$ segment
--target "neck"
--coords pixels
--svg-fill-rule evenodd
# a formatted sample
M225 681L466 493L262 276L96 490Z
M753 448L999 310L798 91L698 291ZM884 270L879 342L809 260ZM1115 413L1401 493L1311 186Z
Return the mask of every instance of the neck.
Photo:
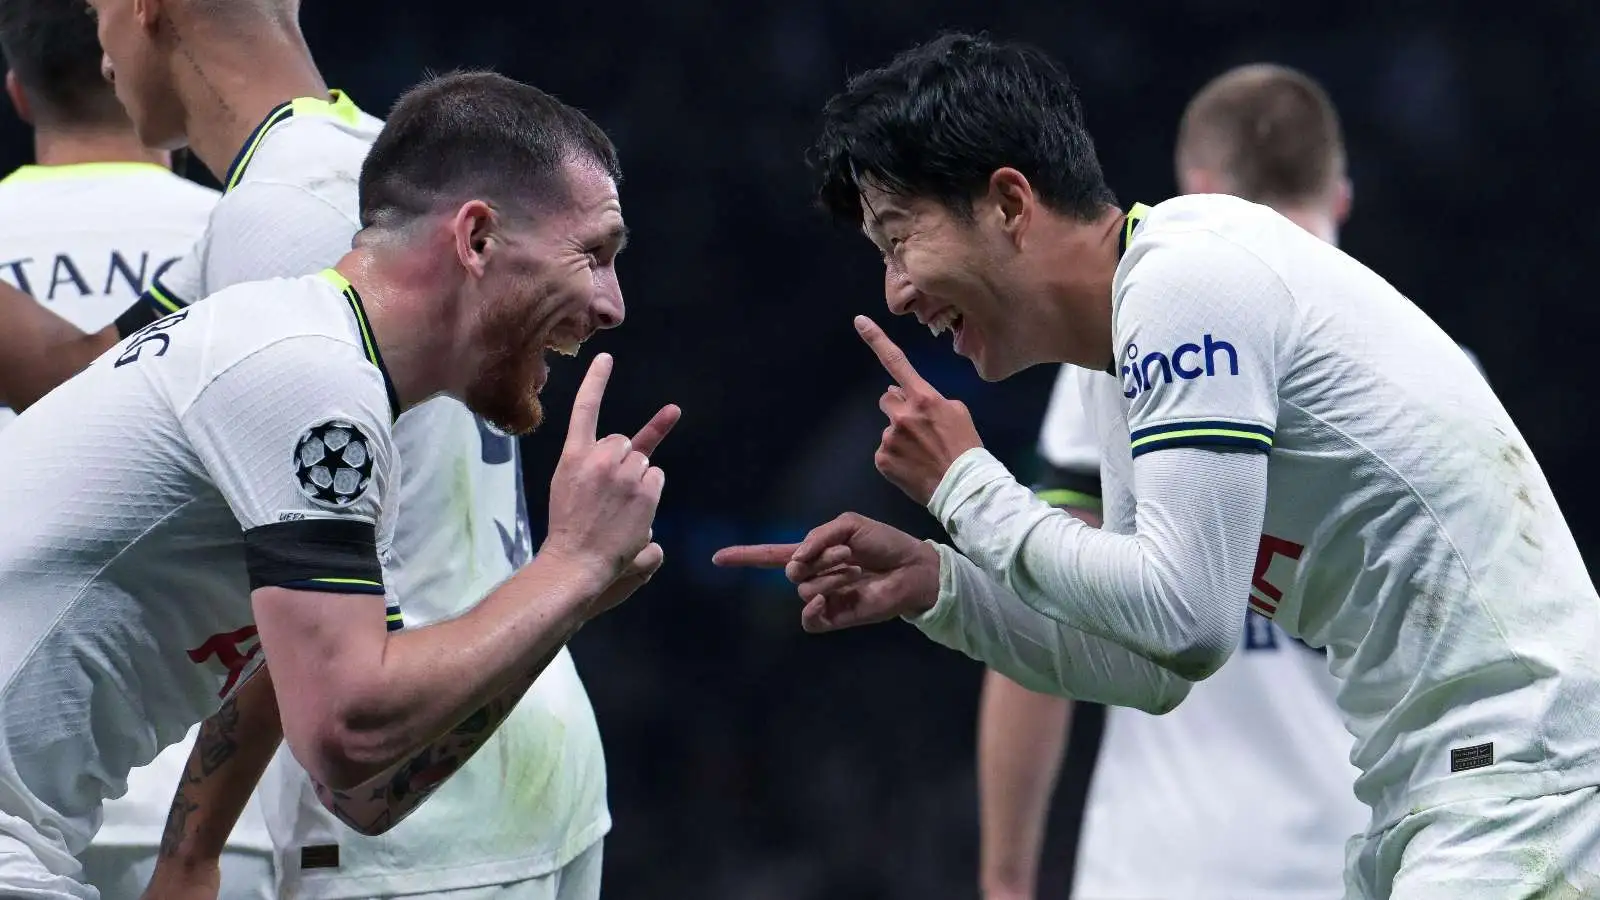
M396 390L403 411L441 393L458 397L465 386L452 376L461 371L461 343L456 339L460 332L449 319L448 312L455 304L440 302L454 290L417 248L373 243L359 245L334 265L360 295L376 343Z
M1046 298L1035 333L1042 342L1035 356L1042 362L1066 362L1092 369L1103 369L1112 356L1111 315L1112 285L1120 258L1119 245L1125 214L1115 207L1108 207L1095 219L1087 222L1064 217L1057 219L1050 237L1042 296Z
M111 162L140 162L166 166L171 162L166 151L145 149L131 128L71 129L40 127L34 132L34 158L37 165L55 166Z
M184 41L175 49L175 79L187 116L186 131L191 152L220 180L225 179L228 167L260 122L276 107L299 96L326 97L328 90L297 27L263 22L257 28L228 30L213 25L199 40ZM195 24L191 30L207 27Z
M1325 242L1337 246L1338 242L1338 227L1334 217L1325 211L1309 208L1284 207L1277 209L1283 216Z

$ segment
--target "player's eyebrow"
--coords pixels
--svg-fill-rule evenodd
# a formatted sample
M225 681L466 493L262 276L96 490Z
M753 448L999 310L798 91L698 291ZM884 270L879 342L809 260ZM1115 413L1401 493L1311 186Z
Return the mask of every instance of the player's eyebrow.
M613 248L613 253L620 253L630 244L631 230L624 224L619 222L608 228L601 237L599 241L599 245Z

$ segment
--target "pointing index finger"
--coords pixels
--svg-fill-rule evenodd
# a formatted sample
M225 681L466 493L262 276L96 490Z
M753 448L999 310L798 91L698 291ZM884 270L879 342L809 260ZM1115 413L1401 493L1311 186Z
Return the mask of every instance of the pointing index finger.
M864 341L873 351L881 363L901 387L910 390L924 390L937 394L930 384L924 380L911 364L906 355L873 320L866 316L855 316L854 323L857 331Z
M595 443L597 438L598 416L602 398L613 366L612 357L607 353L601 353L595 357L577 391L573 404L566 441L568 449Z

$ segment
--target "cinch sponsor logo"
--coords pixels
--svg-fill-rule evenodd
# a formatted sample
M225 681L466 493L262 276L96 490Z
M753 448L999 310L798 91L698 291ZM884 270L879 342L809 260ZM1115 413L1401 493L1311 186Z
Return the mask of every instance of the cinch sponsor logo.
M1188 343L1180 344L1170 355L1155 351L1141 357L1137 345L1130 343L1124 351L1120 370L1124 386L1124 396L1131 399L1161 383L1172 383L1174 376L1184 381L1219 374L1218 358L1225 359L1228 375L1239 375L1238 358L1234 347L1226 341L1216 341L1209 333L1204 335L1202 344Z

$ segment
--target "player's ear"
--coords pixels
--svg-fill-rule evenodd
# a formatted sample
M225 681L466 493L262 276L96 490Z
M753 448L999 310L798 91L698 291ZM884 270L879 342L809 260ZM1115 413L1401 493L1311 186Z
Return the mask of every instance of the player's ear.
M452 236L458 260L462 266L477 277L482 277L496 241L495 230L497 224L492 207L480 200L471 200L459 207L452 221Z
M8 69L5 78L5 86L8 97L19 118L25 123L33 125L33 116L25 93L14 71Z
M161 14L162 0L134 0L133 7L133 12L135 20L139 25L147 29L153 28Z
M1342 226L1348 218L1353 204L1353 185L1348 177L1341 177L1335 187L1335 193L1333 211L1333 215L1335 223Z
M1035 208L1035 195L1026 177L1015 168L1003 167L991 173L985 205L996 218L1001 229L1016 241L1020 241L1030 222Z
M1216 173L1211 170L1200 167L1186 167L1179 174L1179 192L1184 195L1197 194L1214 194L1229 193Z

